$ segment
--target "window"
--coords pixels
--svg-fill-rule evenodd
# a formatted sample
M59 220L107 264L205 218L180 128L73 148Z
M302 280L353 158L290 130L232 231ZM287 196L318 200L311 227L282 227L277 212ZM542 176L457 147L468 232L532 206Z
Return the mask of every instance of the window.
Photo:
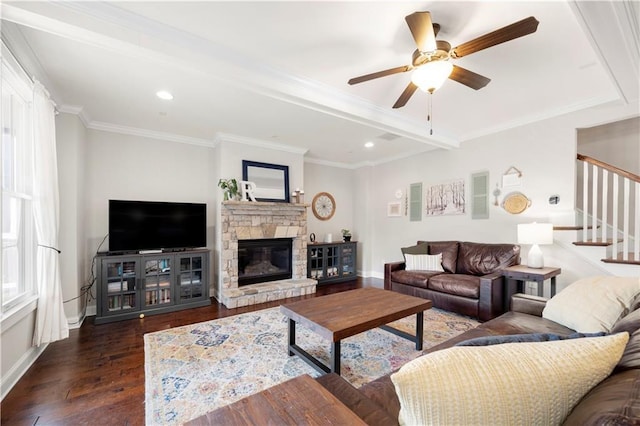
M0 207L1 213L2 245L0 253L1 261L2 290L0 297L3 313L20 303L34 293L35 265L35 241L33 229L32 200L32 167L33 157L30 108L31 90L30 85L21 74L22 72L6 53L6 48L2 45L2 108L0 116L0 126L2 130L1 149L1 163L2 195Z

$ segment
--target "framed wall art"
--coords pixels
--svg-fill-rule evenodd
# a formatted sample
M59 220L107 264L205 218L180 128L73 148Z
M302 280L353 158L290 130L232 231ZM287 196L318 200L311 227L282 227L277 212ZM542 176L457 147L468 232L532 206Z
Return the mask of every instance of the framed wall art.
M457 215L461 214L465 214L466 209L465 188L465 179L460 179L449 182L428 186L425 196L425 212L427 216Z
M387 208L387 216L390 217L401 217L402 215L402 205L400 201L396 201L394 202L389 202Z

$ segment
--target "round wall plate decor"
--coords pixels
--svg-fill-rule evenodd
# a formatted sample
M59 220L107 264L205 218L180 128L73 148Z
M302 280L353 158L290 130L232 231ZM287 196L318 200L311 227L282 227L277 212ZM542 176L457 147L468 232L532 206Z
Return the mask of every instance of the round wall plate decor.
M503 209L508 212L512 214L519 214L525 211L531 204L531 200L529 199L523 194L519 192L513 192L506 195L503 200L502 205Z

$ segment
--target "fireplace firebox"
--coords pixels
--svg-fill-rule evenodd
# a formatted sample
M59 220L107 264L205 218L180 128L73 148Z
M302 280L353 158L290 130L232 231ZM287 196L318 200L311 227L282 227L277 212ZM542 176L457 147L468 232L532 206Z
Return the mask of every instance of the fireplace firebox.
M274 239L264 239L242 240L238 240L238 286L242 286L252 284L287 279L292 278L292 238L276 238Z

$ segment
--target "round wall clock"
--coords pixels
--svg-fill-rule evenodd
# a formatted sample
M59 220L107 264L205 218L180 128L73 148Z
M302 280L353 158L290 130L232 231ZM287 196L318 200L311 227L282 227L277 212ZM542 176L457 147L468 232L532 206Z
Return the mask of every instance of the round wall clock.
M334 199L332 195L326 192L319 192L313 199L312 206L312 210L317 219L324 220L329 220L333 216L335 212L336 204Z

